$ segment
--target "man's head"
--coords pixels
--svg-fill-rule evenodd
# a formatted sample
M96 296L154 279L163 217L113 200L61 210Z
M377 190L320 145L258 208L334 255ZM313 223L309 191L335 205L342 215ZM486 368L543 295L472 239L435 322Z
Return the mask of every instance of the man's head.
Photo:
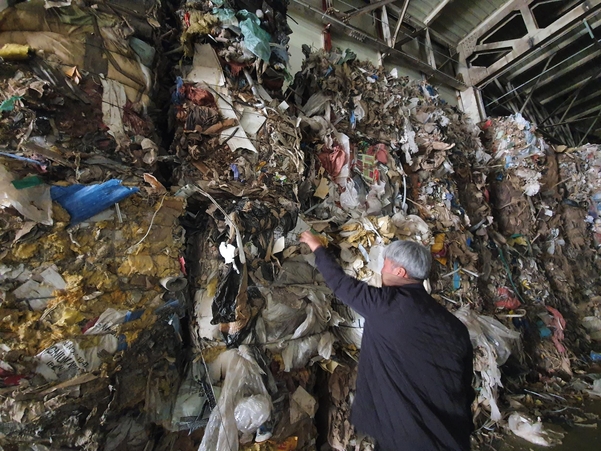
M410 280L423 281L429 277L432 262L432 258L429 250L421 244L411 241L395 241L387 246L384 251L384 265L382 269L383 285L395 285Z

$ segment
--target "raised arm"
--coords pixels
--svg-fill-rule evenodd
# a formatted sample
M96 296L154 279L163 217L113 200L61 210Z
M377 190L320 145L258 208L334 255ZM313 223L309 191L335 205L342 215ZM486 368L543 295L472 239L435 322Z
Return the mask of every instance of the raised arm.
M355 310L360 314L366 318L375 313L384 310L388 304L385 291L379 288L373 287L346 274L331 254L324 248L316 237L310 232L304 232L301 237L301 241L307 244L316 255L316 265L323 276L327 285L341 301Z

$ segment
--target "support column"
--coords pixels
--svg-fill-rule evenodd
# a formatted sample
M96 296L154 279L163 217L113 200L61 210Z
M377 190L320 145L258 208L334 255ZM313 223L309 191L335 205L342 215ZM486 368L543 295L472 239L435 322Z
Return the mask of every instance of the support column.
M482 97L479 90L473 87L470 87L463 91L459 91L459 98L462 111L467 114L470 119L476 123L482 122L486 117L482 100Z

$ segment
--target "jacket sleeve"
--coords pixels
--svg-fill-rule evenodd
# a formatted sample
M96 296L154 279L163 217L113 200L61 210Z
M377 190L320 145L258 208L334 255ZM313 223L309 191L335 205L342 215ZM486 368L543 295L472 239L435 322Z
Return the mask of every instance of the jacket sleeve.
M384 290L371 286L348 275L344 271L336 261L334 257L322 246L315 250L316 262L317 267L324 278L328 287L332 290L338 299L355 310L364 317L367 318L375 313L384 309L388 303L385 294Z

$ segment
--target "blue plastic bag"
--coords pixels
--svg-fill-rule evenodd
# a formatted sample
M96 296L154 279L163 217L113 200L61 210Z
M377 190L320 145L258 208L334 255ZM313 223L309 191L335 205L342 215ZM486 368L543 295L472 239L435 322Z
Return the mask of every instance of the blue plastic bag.
M71 226L80 223L90 218L139 191L137 187L129 188L121 185L121 180L113 179L101 184L85 186L86 185L73 185L65 187L59 186L55 186L51 187L51 196L52 200L57 202L71 215Z

